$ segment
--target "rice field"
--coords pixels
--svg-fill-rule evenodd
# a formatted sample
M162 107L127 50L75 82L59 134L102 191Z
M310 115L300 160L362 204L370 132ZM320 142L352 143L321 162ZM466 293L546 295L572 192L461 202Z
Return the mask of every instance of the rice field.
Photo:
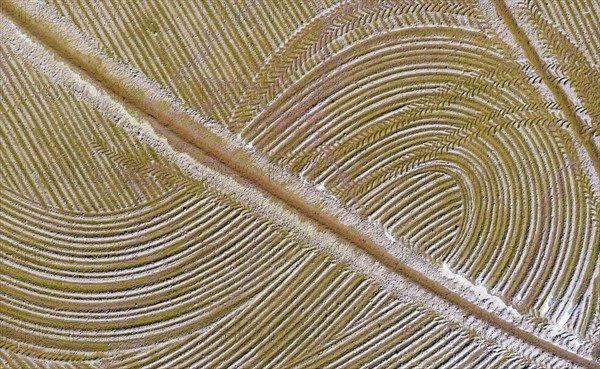
M600 4L597 0L567 1L447 0L141 1L0 0L0 368L600 368Z

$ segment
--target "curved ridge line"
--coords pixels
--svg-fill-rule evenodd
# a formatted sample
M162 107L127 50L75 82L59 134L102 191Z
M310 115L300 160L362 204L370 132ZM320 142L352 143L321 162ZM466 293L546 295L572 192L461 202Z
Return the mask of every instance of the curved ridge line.
M554 98L565 115L578 139L584 147L593 165L596 175L600 178L600 150L594 143L591 133L586 131L585 125L577 115L573 109L574 105L567 96L564 90L555 82L548 69L528 37L519 25L504 0L492 0L498 13L509 30L523 51L528 60L551 92Z
M113 70L124 70L121 66L96 51L77 43L76 36L52 31L58 25L43 17L36 17L29 14L15 0L2 0L0 11L25 31L30 33L71 67L86 73L90 78L139 111L151 117L163 128L160 133L164 135L174 149L190 153L196 152L194 156L205 154L252 184L291 207L306 217L330 230L339 237L370 255L391 270L397 272L415 282L422 287L483 320L532 345L572 362L589 368L600 369L600 363L592 361L554 343L546 340L497 316L412 268L395 257L370 237L345 224L324 210L317 204L309 203L299 194L292 192L284 181L271 178L267 170L259 168L252 164L255 160L250 153L228 142L212 129L202 125L202 121L188 110L180 111L176 103L162 96L149 96L145 92L145 81L123 80L124 76L116 75Z

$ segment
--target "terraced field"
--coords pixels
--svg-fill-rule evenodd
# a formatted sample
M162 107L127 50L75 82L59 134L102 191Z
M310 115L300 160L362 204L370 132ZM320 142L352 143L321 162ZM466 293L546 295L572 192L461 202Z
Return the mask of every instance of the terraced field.
M281 1L138 1L0 0L0 256L0 368L600 368L600 3L596 1L481 0Z

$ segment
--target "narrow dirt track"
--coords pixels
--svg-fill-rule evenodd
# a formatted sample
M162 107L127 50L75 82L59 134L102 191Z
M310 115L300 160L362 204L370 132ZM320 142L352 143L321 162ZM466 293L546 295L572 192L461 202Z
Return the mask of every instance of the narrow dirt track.
M566 93L553 78L539 55L523 30L518 24L504 0L493 0L495 6L498 13L520 46L528 60L542 79L551 92L553 96L568 120L575 134L584 147L592 162L596 174L600 177L600 150L594 143L592 137L591 132L586 132L584 124L574 110L574 105L569 99Z

